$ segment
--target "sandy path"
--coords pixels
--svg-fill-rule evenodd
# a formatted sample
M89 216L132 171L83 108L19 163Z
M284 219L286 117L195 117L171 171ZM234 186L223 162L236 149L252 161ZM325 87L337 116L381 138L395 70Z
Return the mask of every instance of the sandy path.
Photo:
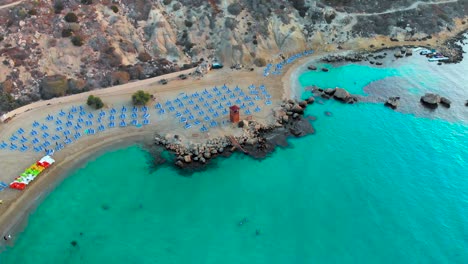
M398 12L402 12L411 10L416 8L420 6L421 5L437 5L451 3L457 2L460 0L444 0L446 1L441 1L427 2L417 1L405 8L400 8L387 10L387 11L372 13L348 13L349 15L356 16L372 16L388 14Z
M0 6L0 9L3 9L12 7L17 5L23 2L23 0L22 0L8 4Z

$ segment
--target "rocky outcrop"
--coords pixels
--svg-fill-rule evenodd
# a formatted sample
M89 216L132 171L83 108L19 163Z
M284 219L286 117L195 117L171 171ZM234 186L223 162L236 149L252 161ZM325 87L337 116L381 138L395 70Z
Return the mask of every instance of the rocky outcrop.
M344 89L342 88L329 88L325 89L317 88L312 89L314 95L319 96L326 99L333 98L341 102L352 104L358 102L358 98L356 96L352 95Z
M440 104L448 108L450 108L451 104L451 102L448 98L444 97L441 97L440 100Z
M441 100L441 98L439 95L431 93L427 93L423 96L422 96L420 100L423 105L430 108L437 108Z
M344 102L349 103L353 103L357 102L357 98L353 96L350 95L345 89L341 88L336 88L333 97L338 100Z
M309 103L314 101L310 99L303 101L296 101L290 100L283 102L281 106L273 110L276 123L272 125L265 125L252 120L241 120L242 126L238 127L243 131L242 136L230 137L223 137L211 139L204 143L194 144L187 146L181 143L179 136L167 136L156 135L154 144L164 147L165 149L174 153L176 157L174 161L175 166L184 170L193 171L201 169L211 160L219 156L225 157L236 151L240 151L255 158L264 158L269 153L273 151L277 145L284 146L288 144L286 138L290 136L301 137L315 132L308 119L302 118L303 113Z
M315 102L315 98L312 96L306 99L307 104L313 104Z
M313 65L309 65L307 68L310 70L314 70L313 71L317 70L317 67Z
M399 103L400 97L391 97L387 99L384 105L393 109L396 109L398 107Z

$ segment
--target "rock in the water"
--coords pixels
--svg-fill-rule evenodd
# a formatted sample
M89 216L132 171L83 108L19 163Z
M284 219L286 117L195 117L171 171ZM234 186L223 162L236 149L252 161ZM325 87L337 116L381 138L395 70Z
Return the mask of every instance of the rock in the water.
M326 111L323 113L327 116L332 116L332 113L328 111Z
M288 115L284 115L282 118L283 123L288 123L289 119Z
M399 103L400 97L390 97L390 99L389 97L385 103L385 106L387 106L393 109L396 109L398 107Z
M441 97L439 95L430 93L427 93L423 96L422 96L420 100L423 104L424 105L431 108L436 108L440 102L441 101Z
M466 100L465 105L466 106L468 107L468 100Z
M184 166L183 162L179 160L174 164L177 166L181 168Z
M451 102L448 98L444 97L441 97L440 99L440 103L444 106L448 108L450 108Z
M206 159L210 159L211 157L211 153L209 151L205 151L207 152L204 152L203 157Z
M394 55L396 58L400 58L404 56L402 55L401 51L396 51L394 54Z
M296 120L299 116L299 114L295 113L293 115L294 120L295 118Z
M324 72L328 72L329 70L330 69L324 68L320 69Z
M339 100L346 102L349 100L350 96L350 95L345 89L341 88L336 88L335 90L334 97Z
M335 93L336 89L332 88L328 88L323 91L326 93L326 94L331 96L332 95Z
M297 104L299 104L299 106L303 107L301 108L306 108L307 106L307 102L305 101L301 101Z
M384 63L380 62L377 62L374 64L378 65L382 65Z
M291 110L291 112L295 113L302 114L304 113L304 109L300 106L299 105L295 105Z
M309 65L307 68L310 70L317 70L317 67L313 65Z
M184 160L186 163L190 163L192 160L191 161L191 156L190 155L186 155L185 157L184 155Z
M315 98L312 96L306 99L307 104L313 104L315 102Z

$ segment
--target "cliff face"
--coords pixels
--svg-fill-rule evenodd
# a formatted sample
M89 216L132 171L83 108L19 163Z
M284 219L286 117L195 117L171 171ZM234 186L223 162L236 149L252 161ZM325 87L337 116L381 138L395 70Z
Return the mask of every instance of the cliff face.
M115 72L127 72L131 79L139 79L162 74L194 65L201 60L221 60L227 67L238 63L260 66L284 53L290 53L310 47L317 49L324 45L343 46L359 37L369 37L383 35L402 40L419 40L441 31L451 30L454 26L454 19L458 19L458 23L465 23L468 10L468 0L424 1L401 0L387 1L363 0L359 1L345 0L324 0L320 1L288 0L271 1L267 0L152 0L26 0L21 4L0 10L0 83L7 81L8 89L3 88L0 96L22 103L40 98L40 88L50 85L45 77L57 75L70 79L69 85L63 93L79 92L83 90L112 85L127 80L120 78L116 82ZM76 19L70 17L69 13L76 14ZM3 111L10 107L1 106Z

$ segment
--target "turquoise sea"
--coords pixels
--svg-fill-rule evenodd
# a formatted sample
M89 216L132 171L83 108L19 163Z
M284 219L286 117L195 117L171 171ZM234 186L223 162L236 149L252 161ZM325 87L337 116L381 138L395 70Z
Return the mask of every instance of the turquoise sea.
M398 112L385 108L382 104L368 103L348 105L326 100L311 106L306 113L318 117L313 123L317 134L290 141L291 147L278 150L260 162L239 153L227 159L220 159L208 170L184 177L168 166L151 170L149 154L137 146L113 150L89 162L69 175L44 201L30 217L26 229L20 234L14 246L0 253L0 263L188 263L461 263L468 263L468 119L464 116L468 108L456 107L429 112L417 106ZM303 86L311 85L352 87L352 93L373 94L374 90L366 90L377 82L390 87L399 85L401 93L405 82L414 83L407 92L418 95L432 89L447 94L446 86L432 86L434 82L445 83L443 78L449 78L454 90L467 100L466 79L454 80L451 74L430 74L431 82L422 75L409 74L434 66L416 57L381 68L362 65L346 65L334 67L326 75L320 72L303 74L300 79ZM447 67L467 72L465 63L433 69L440 72ZM333 116L325 116L324 111L331 111ZM391 79L391 86L384 82Z

